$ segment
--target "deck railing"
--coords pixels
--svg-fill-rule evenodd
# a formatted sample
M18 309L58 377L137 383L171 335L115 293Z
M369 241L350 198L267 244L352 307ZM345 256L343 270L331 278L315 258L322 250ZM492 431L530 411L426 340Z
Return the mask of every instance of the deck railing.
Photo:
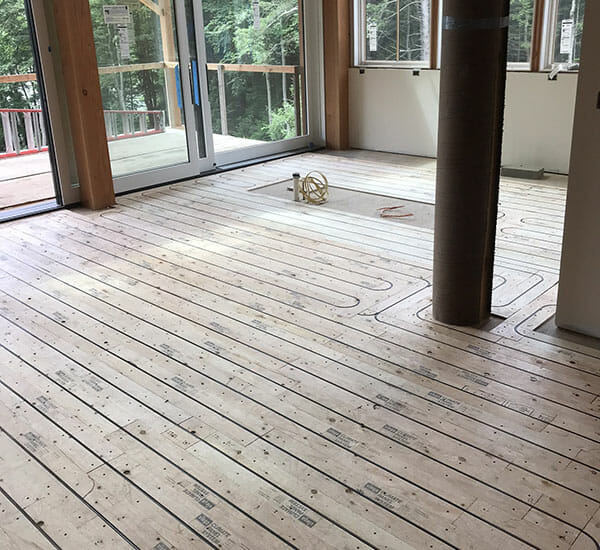
M162 133L166 130L164 122L165 118L163 111L156 110L150 111L143 111L105 110L104 113L107 137L108 141L112 141L117 140Z
M221 128L221 134L229 136L225 76L225 72L246 73L264 73L267 79L267 106L271 117L271 96L268 82L270 74L279 74L283 76L285 94L287 93L286 76L291 76L293 83L293 95L292 102L294 107L296 135L300 136L305 134L307 126L306 115L307 109L303 78L304 74L303 67L296 65L266 65L244 64L227 64L207 63L207 71L217 71L217 77L219 105Z
M4 152L0 152L0 158L7 158L41 152L48 150L46 134L44 124L44 120L41 109L0 109L0 114L4 139Z
M43 152L48 150L47 138L41 109L0 109L4 146L4 151L0 150L0 159ZM107 140L111 141L161 133L165 131L164 119L165 121L164 111L132 111L108 110L104 112L107 136Z
M208 63L205 69L217 72L218 95L221 129L222 134L229 135L228 112L225 78L225 72L242 73L264 73L267 80L267 106L271 117L269 76L273 74L281 75L285 90L288 76L293 82L293 94L292 101L295 113L295 125L297 136L304 135L307 130L307 101L304 82L305 74L303 66L291 65L216 64ZM47 150L47 139L44 126L44 119L40 109L0 109L4 139L5 151L0 153L0 158L29 154ZM110 141L165 132L165 113L161 111L142 111L108 110L104 112L107 138ZM100 75L152 70L180 71L176 62L162 62L103 67L98 69ZM0 75L0 83L32 82L37 80L36 73L17 75ZM178 98L169 97L170 117L173 117L173 104L177 112ZM193 85L197 87L198 75L194 76Z

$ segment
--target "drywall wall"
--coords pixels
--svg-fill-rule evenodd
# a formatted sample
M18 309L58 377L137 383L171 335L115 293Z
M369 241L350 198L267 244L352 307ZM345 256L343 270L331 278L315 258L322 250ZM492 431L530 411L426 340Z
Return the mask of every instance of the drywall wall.
M439 71L423 70L416 77L411 70L397 69L362 69L352 68L350 72L350 144L356 148L436 157L438 115ZM509 72L507 83L503 164L514 166L543 167L550 172L568 173L577 78L576 74L559 74L557 81L549 81L545 73Z
M600 338L600 124L600 31L600 2L588 2L586 7L581 69L577 97L567 204L557 315L558 326Z

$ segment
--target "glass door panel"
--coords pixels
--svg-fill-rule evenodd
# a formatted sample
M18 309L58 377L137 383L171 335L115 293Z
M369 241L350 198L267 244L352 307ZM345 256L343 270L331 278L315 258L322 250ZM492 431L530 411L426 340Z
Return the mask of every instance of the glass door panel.
M111 166L117 192L138 188L198 174L207 164L203 129L196 131L199 103L195 109L193 98L200 95L200 89L191 89L197 79L193 80L192 65L196 68L198 63L195 52L191 60L189 38L193 36L194 18L188 19L183 0L89 0L93 24Z
M307 135L307 118L303 31L302 27L303 3L295 0L203 0L204 22L209 93L215 153L222 154L248 147L255 147Z
M45 95L40 71L35 32L29 5L23 0L14 0L4 3L0 28L3 53L0 57L0 219L54 207L58 204L54 154L50 136Z

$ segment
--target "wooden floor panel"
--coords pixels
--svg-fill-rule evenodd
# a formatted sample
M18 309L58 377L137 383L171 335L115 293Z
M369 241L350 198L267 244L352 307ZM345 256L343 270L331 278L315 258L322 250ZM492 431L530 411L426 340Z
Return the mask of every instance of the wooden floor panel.
M430 314L432 233L425 229L252 194L248 189L316 168L326 171L333 185L432 203L433 171L407 158L406 164L308 154L120 198L118 207L101 213L64 211L0 226L0 510L0 544L8 548L297 549L598 549L600 525L600 355L599 350L534 332L554 311L565 185L507 180L502 185L493 311L505 319L492 329L459 329L436 324Z

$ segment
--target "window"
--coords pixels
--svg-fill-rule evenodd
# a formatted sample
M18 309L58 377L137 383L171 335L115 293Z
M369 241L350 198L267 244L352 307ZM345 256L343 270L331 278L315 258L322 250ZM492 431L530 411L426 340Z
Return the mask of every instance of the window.
M360 3L361 23L363 40L361 57L365 63L392 62L402 63L407 62L412 66L429 62L430 48L430 28L431 6L430 0L364 0Z
M430 53L437 50L441 29L439 25L442 0L355 0L355 61L356 65L405 66L425 66L438 67L437 56ZM579 64L585 0L511 0L507 58L510 69L535 70L549 69L559 64L563 70L576 70Z
M554 17L552 18L553 28L552 39L553 37L552 52L550 59L550 64L566 64L566 69L573 68L577 68L580 61L581 43L583 27L583 20L585 4L585 0L556 0L554 8Z
M529 64L531 59L534 13L534 0L511 0L510 7L510 15L508 45L508 55L507 59L509 64Z

